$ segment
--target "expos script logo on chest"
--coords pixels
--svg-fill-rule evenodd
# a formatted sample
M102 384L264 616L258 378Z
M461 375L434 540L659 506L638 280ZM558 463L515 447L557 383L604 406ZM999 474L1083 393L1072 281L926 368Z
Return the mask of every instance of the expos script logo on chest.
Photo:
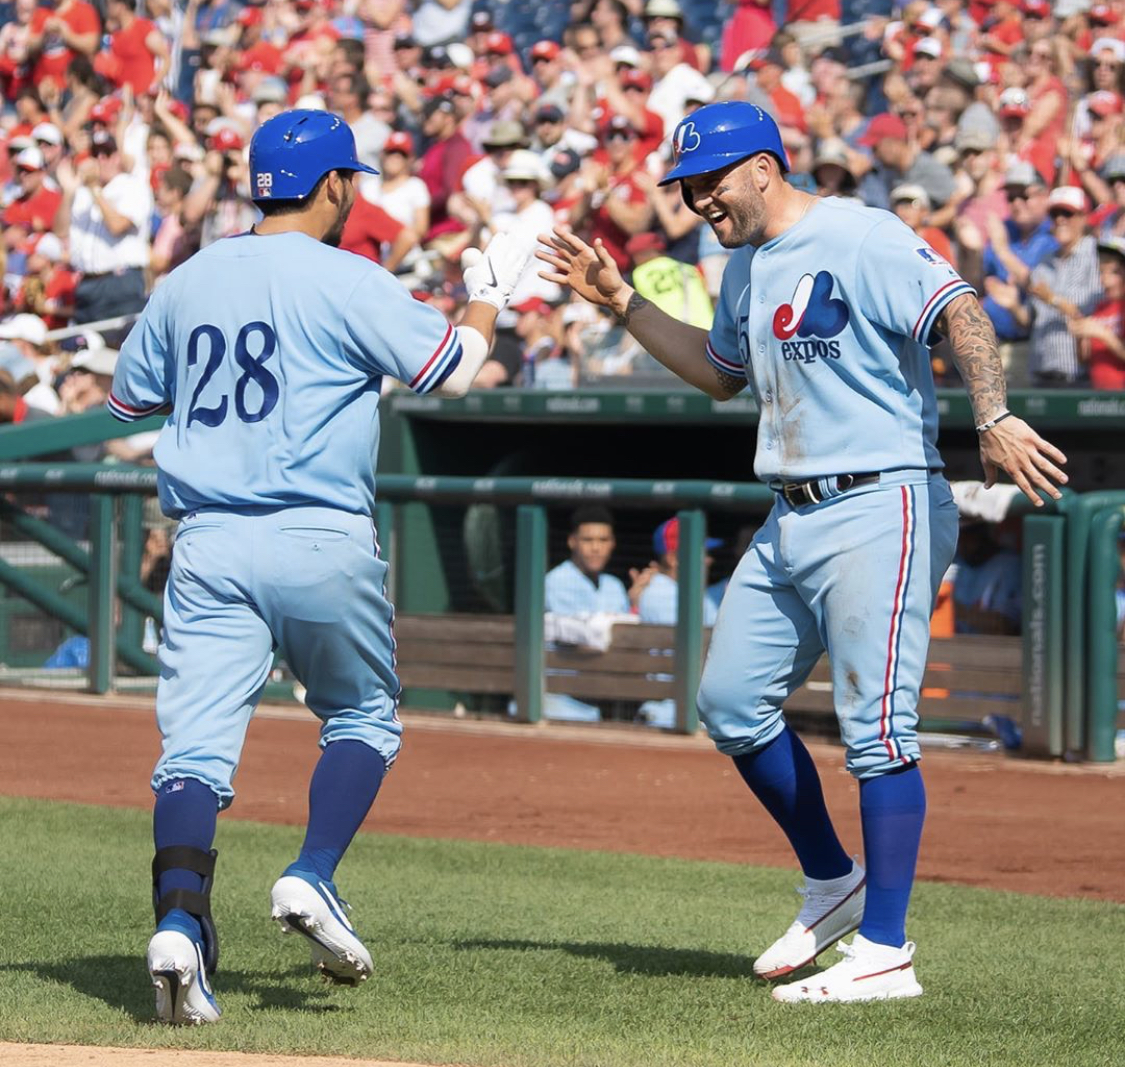
M832 296L835 280L830 271L820 271L816 275L806 274L799 279L790 302L780 305L773 315L772 326L775 337L780 340L783 358L787 361L812 362L817 359L840 358L840 342L834 339L848 326L850 315L847 303Z

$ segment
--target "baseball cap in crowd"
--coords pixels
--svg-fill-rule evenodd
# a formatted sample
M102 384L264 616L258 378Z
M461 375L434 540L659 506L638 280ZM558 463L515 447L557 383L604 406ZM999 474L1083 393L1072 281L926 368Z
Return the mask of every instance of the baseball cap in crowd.
M414 144L412 136L406 131L393 131L388 136L383 147L384 154L397 152L407 156L412 156L414 152Z
M1100 52L1108 51L1112 53L1116 63L1125 63L1125 42L1116 38L1103 37L1096 40L1089 50L1089 56L1097 56Z
M210 147L221 152L241 150L244 146L243 139L235 129L224 125L217 130L210 138Z
M91 107L88 118L89 122L110 125L115 121L123 105L119 99L112 97L104 97Z
M579 170L581 163L581 156L572 149L560 149L551 154L548 160L548 168L552 176L556 181L560 181Z
M855 188L856 181L847 150L846 142L839 138L828 138L821 142L820 149L809 170L814 176L821 167L832 165L841 168L850 179L850 187Z
M487 134L482 140L482 146L486 148L493 147L515 147L524 145L526 141L526 136L522 123L512 120L499 120L492 123Z
M915 57L924 56L936 59L940 59L943 53L943 49L941 41L934 37L924 37L915 44L914 51Z
M1017 160L1010 164L1004 175L1004 188L1026 188L1030 186L1043 184L1043 180L1031 163L1024 160Z
M637 132L628 118L622 115L613 115L604 125L602 129L602 136L604 140L608 140L615 135L619 136L625 135L632 139L638 137Z
M535 114L535 121L537 124L542 122L553 123L557 123L562 122L565 116L563 110L558 106L554 104L544 104L538 108Z
M553 310L551 306L547 301L540 297L533 296L526 299L519 304L511 307L511 310L518 314L533 313L545 316L549 315Z
M1010 87L1002 92L999 99L999 114L1003 117L1022 117L1027 115L1031 109L1030 100L1025 90L1017 87Z
M1034 19L1045 19L1051 17L1051 5L1048 0L1024 0L1022 7L1024 16Z
M63 136L61 130L54 123L42 122L35 126L32 131L32 138L37 142L49 144L55 146L59 146L63 144Z
M715 96L715 89L711 83L705 80L700 80L690 87L685 91L684 100L685 104L692 103L706 104L714 100Z
M288 87L281 77L271 76L261 80L251 93L251 99L255 104L272 103L285 103L288 98Z
M976 71L975 65L972 61L961 58L955 58L946 65L942 73L946 79L963 88L973 90L982 83Z
M532 48L530 52L530 56L533 61L539 59L551 61L557 58L560 53L560 47L556 42L549 40L539 40Z
M1097 242L1098 251L1113 254L1125 261L1125 238L1114 235L1110 235L1099 238Z
M648 0L643 9L643 18L647 19L660 18L669 18L683 20L683 11L677 0Z
M63 248L61 239L52 232L44 232L39 237L32 250L34 254L41 255L53 263L59 263L63 257Z
M623 89L635 87L647 91L651 89L652 85L652 80L650 75L645 71L633 69L628 69L623 71L620 77L620 84Z
M923 10L914 21L914 25L922 27L930 31L936 30L944 23L945 17L942 11L936 7L932 6Z
M667 246L666 239L659 233L646 231L634 235L626 242L624 250L629 257L634 258L646 252L661 252L666 250Z
M633 45L619 45L610 51L610 58L615 65L625 65L637 68L641 67L641 60L639 51Z
M452 42L446 46L448 55L453 65L460 70L464 71L470 69L477 60L472 50L466 43L459 42Z
M954 140L954 147L958 153L974 151L979 152L987 151L995 146L995 137L988 131L981 128L971 126L957 131Z
M419 47L412 34L407 31L401 31L396 33L393 39L393 49L411 49Z
M15 167L28 171L42 171L45 166L45 160L42 151L37 147L33 146L23 149L15 158Z
M118 148L116 140L108 131L102 130L96 130L91 136L91 154L95 156L110 156L117 152Z
M40 348L47 342L47 327L43 320L37 315L26 313L20 313L0 323L0 339L7 340L21 340Z
M35 146L34 139L28 135L17 135L10 138L6 143L6 147L10 157L13 157L27 148Z
M491 31L494 25L492 16L490 12L482 9L478 9L472 13L470 20L470 32L474 33Z
M453 65L447 49L444 45L434 45L425 49L423 53L422 62L425 67L437 69L445 69Z
M1110 25L1117 22L1117 14L1113 7L1108 4L1101 3L1090 6L1088 13L1088 17L1091 22L1098 25Z
M542 185L549 184L550 178L544 161L535 153L527 149L522 148L514 150L510 159L500 175L504 181L534 181Z
M657 526L653 539L653 545L656 555L674 554L678 550L679 530L678 517L674 517ZM705 543L705 549L712 550L722 546L723 540L715 538L706 538Z
M905 183L897 186L891 191L890 198L892 205L905 202L928 209L931 205L930 197L922 186L914 183Z
M486 37L484 43L484 48L487 53L506 56L512 54L513 50L513 45L511 37L506 33L495 31L489 33Z
M1090 94L1087 98L1087 107L1090 112L1102 118L1122 114L1122 98L1118 93L1107 90L1102 90Z
M247 6L242 9L237 18L237 22L244 27L258 26L262 24L263 18L263 11L261 7Z
M83 350L70 362L71 369L83 370L96 375L113 376L119 355L118 350L106 347Z
M1120 152L1110 156L1103 166L1101 172L1101 177L1108 182L1112 182L1119 179L1125 179L1125 153Z
M452 99L446 95L442 95L428 100L423 106L422 111L424 119L428 119L438 112L442 112L450 114L454 113L454 105Z
M514 75L512 68L505 64L501 63L496 65L490 70L486 74L482 80L487 87L494 89L509 82L513 79Z
M1073 213L1085 213L1088 209L1088 202L1084 192L1080 187L1065 185L1052 189L1048 198L1048 211L1050 212L1058 209L1067 210Z
M884 139L895 139L904 141L908 139L905 125L901 118L888 112L884 112L876 115L871 119L864 133L858 140L858 144L865 147L873 147Z

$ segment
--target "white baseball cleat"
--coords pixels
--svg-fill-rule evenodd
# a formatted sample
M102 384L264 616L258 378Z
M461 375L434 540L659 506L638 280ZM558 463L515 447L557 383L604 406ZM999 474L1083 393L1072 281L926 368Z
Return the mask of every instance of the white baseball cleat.
M856 862L848 875L830 880L817 880L806 877L804 887L796 891L804 897L804 903L796 919L786 932L756 959L753 968L755 974L764 979L779 978L813 962L821 952L860 926L865 902L865 870Z
M846 956L844 960L824 971L804 980L776 987L772 993L774 999L783 1003L813 1002L818 1003L859 1002L918 997L924 993L916 978L912 963L915 945L912 941L898 948L874 943L857 934L851 945L840 944L836 948Z
M313 874L300 871L284 874L274 885L271 892L271 918L279 923L283 933L298 932L309 940L314 965L326 979L335 983L354 986L368 978L373 969L372 957L357 936L346 914L347 905L337 896L334 884L319 879Z
M210 988L200 946L184 934L173 930L157 931L150 940L147 953L147 965L156 993L156 1010L158 1021L173 1025L196 1025L218 1021L221 1013Z

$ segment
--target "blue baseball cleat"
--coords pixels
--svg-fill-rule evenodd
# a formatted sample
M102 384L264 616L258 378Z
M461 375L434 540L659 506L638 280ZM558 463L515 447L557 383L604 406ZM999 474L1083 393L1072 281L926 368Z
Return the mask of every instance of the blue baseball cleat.
M373 970L373 963L369 952L357 936L346 914L349 906L338 897L334 883L319 879L314 873L290 867L271 889L271 918L279 923L283 933L297 932L305 936L310 943L313 964L327 980L338 984L354 986L367 979Z
M156 991L156 1013L159 1022L172 1025L195 1025L217 1022L221 1015L208 981L201 946L179 930L157 930L150 941L147 952L147 967Z

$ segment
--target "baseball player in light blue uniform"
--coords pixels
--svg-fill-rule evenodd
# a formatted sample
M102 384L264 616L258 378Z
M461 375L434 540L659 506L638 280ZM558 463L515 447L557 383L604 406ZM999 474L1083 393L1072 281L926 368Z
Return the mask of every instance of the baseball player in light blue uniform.
M988 484L1004 469L1037 504L1039 489L1057 498L1065 457L1005 408L1005 386L993 331L970 288L945 261L891 214L837 199L818 200L786 183L787 159L774 121L754 104L730 102L703 107L680 123L673 136L674 164L663 182L680 181L685 200L733 253L725 270L715 321L709 333L675 321L626 286L608 254L559 229L543 243L544 275L617 312L647 350L686 381L721 401L751 386L761 409L754 469L777 493L776 504L731 577L713 633L697 702L709 733L787 835L805 875L804 905L790 929L755 960L755 973L771 979L789 975L851 931L859 929L842 962L808 980L775 987L773 997L781 1002L841 1002L920 996L904 926L926 807L915 727L933 600L955 550L957 514L936 447L937 411L927 346L946 335L973 404ZM781 706L825 651L830 657L836 710L851 772L858 778L866 870L852 860L834 832L812 758L782 717Z
M321 720L321 757L311 781L308 831L299 856L271 889L271 912L284 931L304 934L320 972L337 983L356 984L371 973L372 957L350 923L333 881L337 865L370 808L401 743L392 617L373 521L380 384L389 375L420 393L464 394L486 356L494 322L531 253L504 237L471 257L465 275L471 303L456 329L373 262L335 248L355 197L354 178L370 169L357 161L353 136L341 118L322 112L292 110L270 120L256 132L249 154L255 197L265 217L251 232L213 244L180 267L156 290L122 349L107 407L123 421L170 410L155 450L162 510L180 520L166 592L156 712L164 748L154 773L154 902L157 924L147 957L160 1022L213 1023L220 1014L209 980L218 963L218 943L210 908L216 814L230 803L245 733L279 648L307 692L307 705Z

